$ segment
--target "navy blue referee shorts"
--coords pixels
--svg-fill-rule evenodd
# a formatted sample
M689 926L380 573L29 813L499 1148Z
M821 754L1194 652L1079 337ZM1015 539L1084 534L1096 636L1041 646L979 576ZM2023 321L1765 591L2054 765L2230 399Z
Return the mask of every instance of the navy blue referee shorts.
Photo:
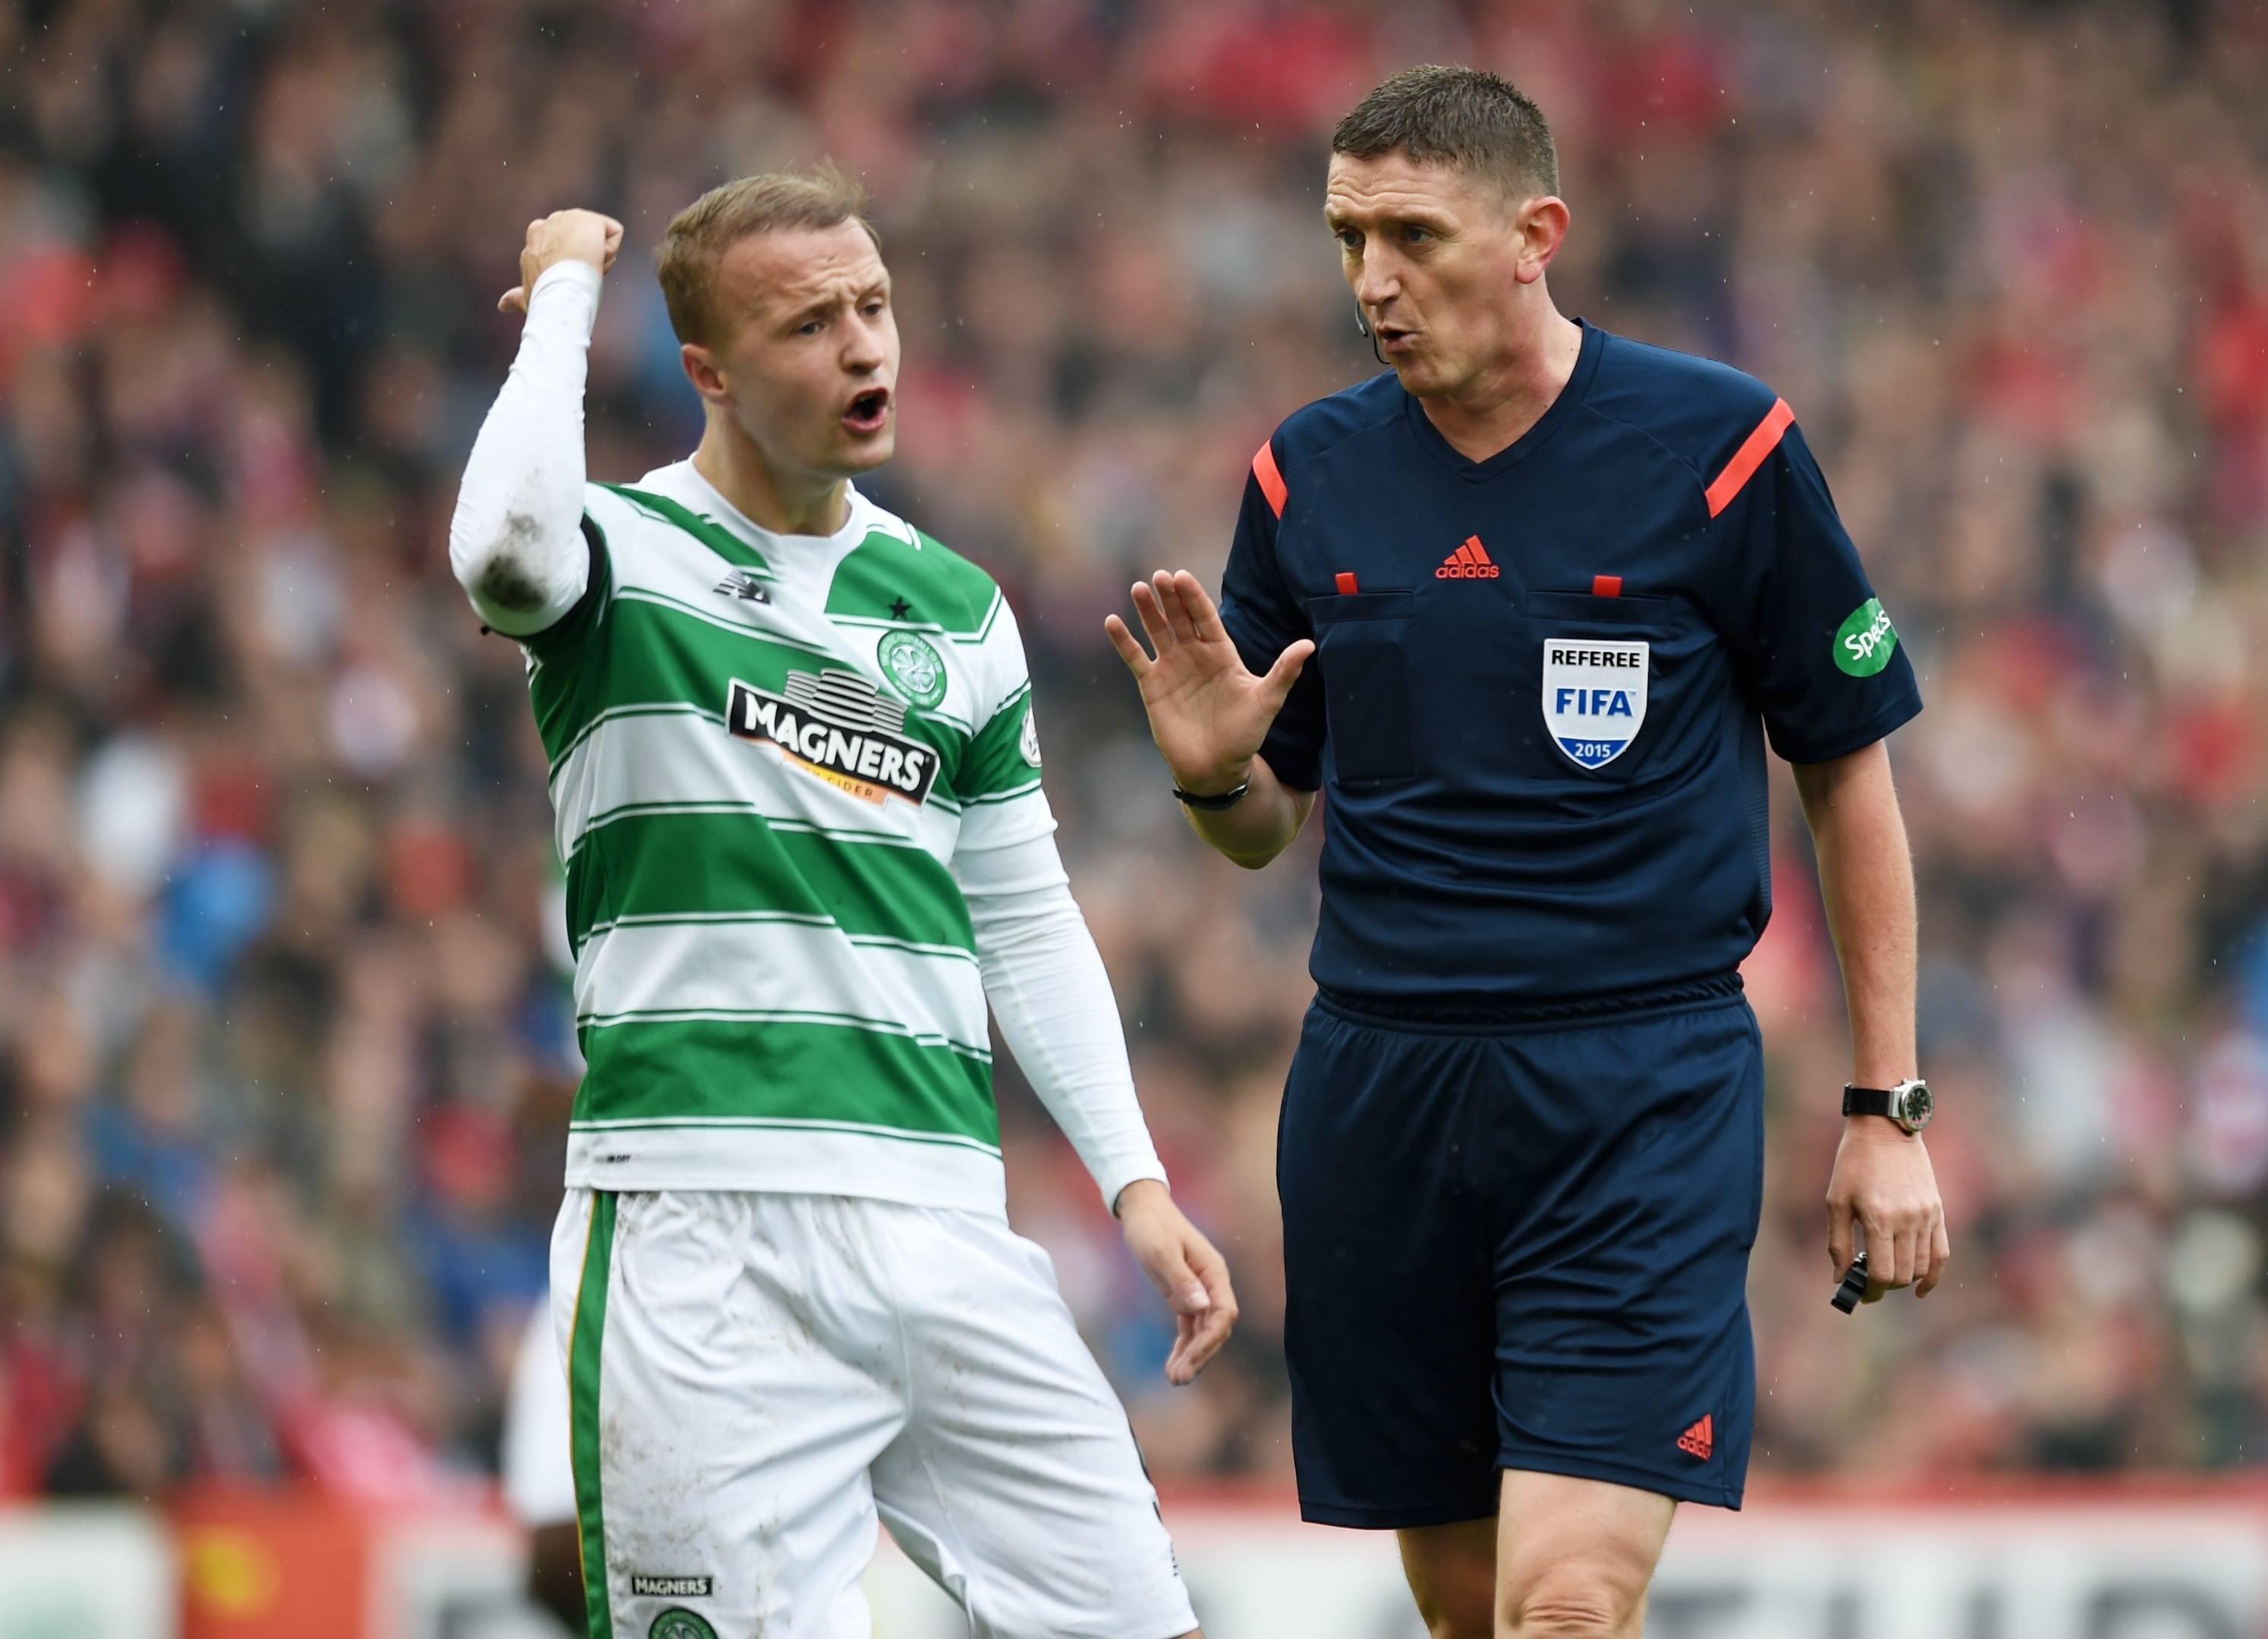
M1737 993L1646 1015L1496 1030L1379 1020L1321 997L1308 1012L1287 1085L1278 1136L1294 1452L1303 1518L1355 1528L1409 1528L1494 1516L1502 1468L1587 1477L1728 1508L1741 1504L1754 1415L1754 1356L1743 1288L1761 1206L1764 1077L1754 1013Z

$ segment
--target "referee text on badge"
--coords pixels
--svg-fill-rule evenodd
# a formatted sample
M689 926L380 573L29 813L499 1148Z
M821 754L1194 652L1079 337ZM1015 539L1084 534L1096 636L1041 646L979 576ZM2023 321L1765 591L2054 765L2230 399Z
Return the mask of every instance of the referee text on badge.
M1644 642L1548 638L1544 642L1542 706L1548 730L1564 754L1587 770L1600 768L1621 755L1636 739L1646 716L1649 645Z

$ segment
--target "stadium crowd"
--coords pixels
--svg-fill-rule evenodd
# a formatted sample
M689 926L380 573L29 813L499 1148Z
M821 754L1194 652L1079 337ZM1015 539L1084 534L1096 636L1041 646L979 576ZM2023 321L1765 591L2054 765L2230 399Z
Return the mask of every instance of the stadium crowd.
M1168 1327L1071 1153L1001 1055L1012 1217L1043 1245L1165 1481L1289 1473L1272 1163L1276 1099L1309 986L1313 848L1245 875L1188 835L1101 621L1155 566L1219 575L1249 453L1290 409L1373 370L1317 213L1329 124L1384 71L1416 60L1478 62L1535 93L1556 125L1576 229L1551 277L1565 311L1756 371L1796 407L1923 680L1929 709L1893 744L1923 886L1922 1047L1956 1261L1936 1297L1833 1314L1820 1207L1847 1063L1839 994L1791 785L1778 771L1777 916L1747 971L1770 1048L1775 1115L1755 1277L1762 1470L1882 1475L2260 1464L2268 1452L2268 13L2254 4L1396 0L21 0L0 26L0 1495L164 1492L189 1479L307 1477L349 1496L413 1499L473 1483L491 1466L510 1354L541 1289L577 1061L549 808L516 647L479 631L445 564L454 477L517 339L494 306L531 216L585 202L630 224L592 354L593 474L628 479L688 449L699 427L647 256L669 214L719 179L834 154L872 186L905 338L899 458L877 492L1000 577L1023 617L1065 857L1121 996L1145 1099L1180 1197L1232 1257L1246 1315L1231 1352L1185 1392L1160 1378Z

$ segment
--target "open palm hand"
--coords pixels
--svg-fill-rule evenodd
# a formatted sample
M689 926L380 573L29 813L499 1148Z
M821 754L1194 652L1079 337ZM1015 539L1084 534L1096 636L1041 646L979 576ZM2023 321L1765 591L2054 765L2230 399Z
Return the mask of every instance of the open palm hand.
M1303 638L1289 645L1263 676L1248 672L1202 584L1189 572L1158 572L1149 583L1136 583L1131 593L1150 644L1146 649L1117 615L1106 618L1106 632L1137 680L1157 744L1182 790L1209 796L1232 790L1247 778L1248 768L1315 644Z

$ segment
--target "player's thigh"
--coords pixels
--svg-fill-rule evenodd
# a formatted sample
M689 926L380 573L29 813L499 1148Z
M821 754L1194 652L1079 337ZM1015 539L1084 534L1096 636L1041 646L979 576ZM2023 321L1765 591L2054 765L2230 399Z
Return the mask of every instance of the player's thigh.
M1474 1174L1469 1112L1498 1103L1492 1049L1484 1040L1370 1026L1318 1005L1309 1011L1286 1087L1279 1129L1278 1176L1283 1212L1286 1296L1285 1348L1292 1389L1293 1444L1304 1518L1351 1527L1418 1527L1492 1516L1496 1497L1497 1423L1491 1399L1495 1345L1488 1181Z
M1197 1627L1150 1483L1121 1405L1077 1332L1044 1253L999 1220L968 1212L899 1209L904 1253L898 1268L908 1347L910 1412L905 1430L872 1467L874 1492L885 1521L903 1550L965 1606L975 1639L1171 1639Z
M1646 1595L1676 1506L1672 1498L1639 1488L1569 1475L1508 1470L1504 1474L1497 1529L1497 1618L1509 1634L1595 1634L1602 1639L1638 1639L1644 1621Z
M879 1352L885 1327L832 1290L826 1251L795 1223L757 1222L779 1197L685 1192L578 1194L568 1205L585 1223L579 1257L555 1257L555 1285L570 1293L570 1397L577 1498L586 1585L617 1635L665 1634L673 1639L759 1632L785 1639L864 1639L868 1619L859 1584L874 1542L875 1516L865 1470L902 1422L901 1400L858 1360Z
M1717 1505L1739 1506L1745 1474L1756 1388L1745 1283L1761 1197L1763 1069L1752 1015L1738 1004L1506 1042L1518 1098L1489 1135L1501 1172L1520 1180L1497 1224L1495 1303L1499 1467L1587 1478Z

